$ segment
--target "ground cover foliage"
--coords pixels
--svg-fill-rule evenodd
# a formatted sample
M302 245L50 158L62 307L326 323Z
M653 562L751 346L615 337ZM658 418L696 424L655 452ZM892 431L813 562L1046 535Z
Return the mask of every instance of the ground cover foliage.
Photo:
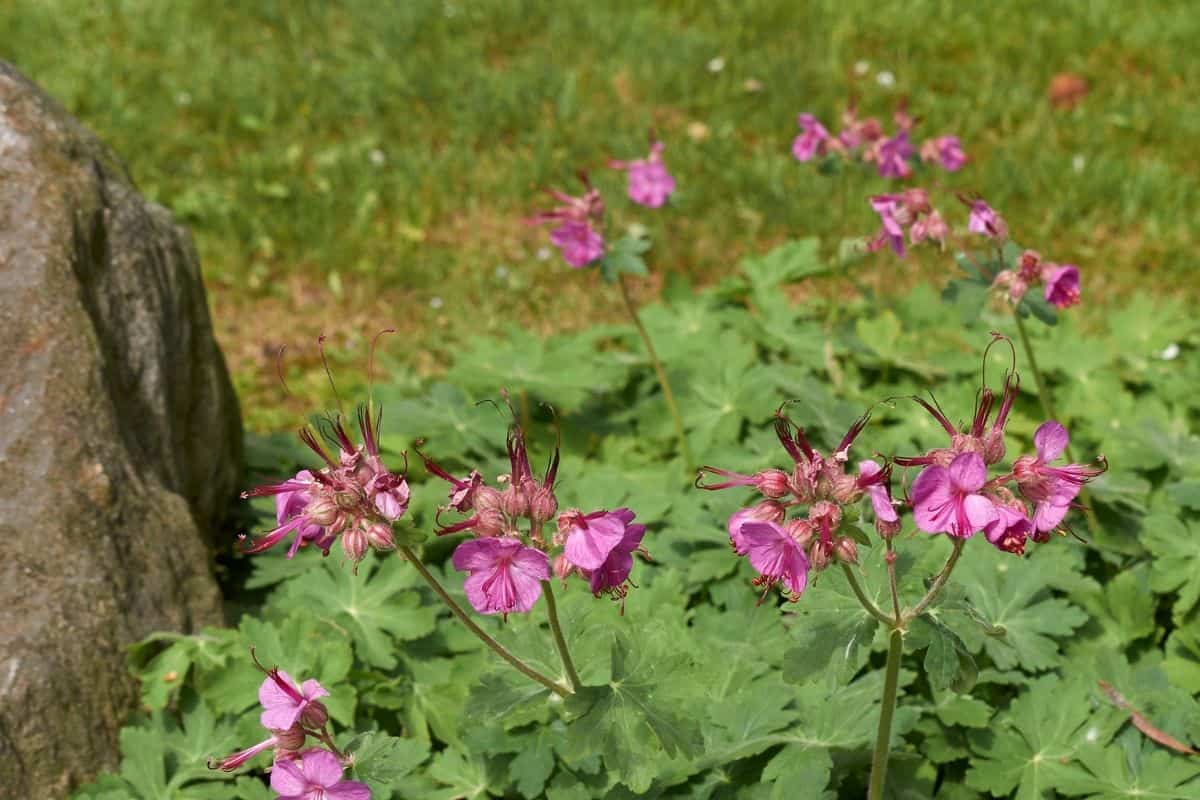
M564 701L509 669L453 622L410 567L396 556L369 555L355 576L341 559L304 549L290 562L278 551L255 556L240 599L248 609L235 627L188 636L155 636L130 651L130 665L142 681L143 712L122 732L122 768L78 792L78 798L272 798L257 772L235 777L207 769L204 762L262 738L255 698L262 677L246 654L322 683L340 747L354 753L353 775L381 798L827 798L864 796L879 707L887 634L860 606L838 570L823 571L798 603L758 602L749 565L730 554L725 521L750 492L699 493L680 458L661 394L631 326L611 325L543 340L518 330L465 343L441 380L376 386L384 413L383 448L394 456L421 436L456 469L482 464L491 476L506 471L503 417L488 403L505 386L539 453L553 445L546 427L553 407L563 434L561 504L636 508L653 561L639 565L623 610L577 584L559 592L559 612L585 688ZM1095 531L1071 517L1080 538L1058 537L1019 556L1001 552L976 535L932 612L914 621L905 638L887 796L898 798L1200 797L1200 761L1161 745L1131 720L1131 710L1179 743L1200 743L1200 454L1196 435L1199 325L1185 306L1133 294L1091 328L1067 314L1028 326L1077 453L1105 453L1112 469L1085 490L1098 518ZM1014 335L1012 314L988 309L966 281L944 297L925 284L882 305L876 298L792 303L786 289L832 270L812 239L793 241L742 264L723 281L702 293L677 280L641 315L670 372L692 449L703 461L749 471L778 460L771 415L786 398L816 446L831 448L863 410L874 407L863 450L921 453L945 435L929 416L903 397L932 390L952 421L970 419L990 330ZM551 677L563 674L538 607L531 614L478 620L516 653ZM947 557L948 539L915 531L908 515L896 540L901 589L918 593ZM413 505L396 530L415 541L431 529L444 489L413 465ZM1009 453L1022 452L1044 415L1027 379L1008 425ZM861 538L859 581L880 605L888 591L881 543L872 533ZM283 439L255 439L256 469L289 475L304 458ZM444 565L458 537L422 541L425 563ZM461 602L461 576L433 565ZM994 347L988 367L1000 375L1009 356ZM1097 681L1121 693L1123 708Z

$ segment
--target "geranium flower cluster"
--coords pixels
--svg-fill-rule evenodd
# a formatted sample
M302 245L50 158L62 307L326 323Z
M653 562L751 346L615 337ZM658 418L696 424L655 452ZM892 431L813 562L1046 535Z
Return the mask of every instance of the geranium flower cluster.
M921 188L911 188L901 193L871 196L869 203L880 218L881 230L866 243L868 251L876 251L888 246L902 259L906 253L905 236L913 247L925 241L937 242L941 247L951 234L951 230L939 212L932 206L928 191ZM1024 250L1014 268L999 271L993 279L992 288L1004 292L1011 303L1018 304L1030 288L1040 285L1044 287L1044 300L1061 310L1077 304L1080 299L1080 272L1077 266L1046 261L1034 250ZM967 231L990 239L998 249L1008 241L1008 227L1003 217L982 198L959 195L959 200L968 208Z
M852 107L843 114L841 131L835 136L830 134L827 128L810 113L799 113L797 120L801 133L793 140L792 153L798 161L805 162L830 155L851 159L855 158L875 166L880 176L893 179L905 179L913 174L912 160L918 153L911 140L915 120L902 110L895 112L896 132L890 136L885 134L881 122L875 117L859 120ZM946 135L926 140L921 146L919 153L921 162L938 164L942 169L952 172L960 170L968 160L958 136Z
M753 583L767 593L773 585L781 585L788 600L797 601L806 587L809 570L822 570L835 561L857 563L857 545L851 537L839 534L845 509L868 496L874 511L876 529L882 536L890 536L899 530L899 518L890 495L890 467L867 459L858 463L857 474L847 473L850 448L867 423L869 414L857 420L830 455L822 454L810 445L802 428L794 425L781 409L776 413L775 428L779 441L794 463L790 469L769 468L748 476L706 465L699 470L696 481L697 488L715 490L737 487L753 487L765 499L732 514L727 525L731 544L736 554L746 556L759 575ZM722 479L709 485L701 483L707 473Z
M455 569L466 573L465 590L471 606L481 614L526 613L537 603L552 572L564 580L572 574L585 578L595 596L607 595L623 601L629 587L634 553L646 554L641 545L646 527L634 523L635 513L626 508L585 513L575 508L560 512L554 490L559 464L559 449L557 443L542 479L535 478L530 463L524 433L515 420L509 427L506 444L511 472L498 478L499 488L489 486L475 469L462 478L456 477L417 448L427 470L450 484L449 504L438 511L454 511L466 515L461 521L440 527L439 535L468 531L475 536L458 545L451 560ZM548 536L544 528L553 519L557 523Z
M1043 260L1039 253L1026 249L1018 259L1016 268L1001 271L994 279L993 288L1004 292L1011 303L1018 304L1029 289L1039 285L1044 287L1043 297L1047 302L1061 309L1076 305L1080 299L1080 273L1078 267L1070 264L1062 265Z
M339 415L325 419L321 428L329 450L310 426L300 430L300 438L325 464L317 470L303 470L289 480L243 492L242 497L275 496L277 527L242 549L247 553L259 553L274 546L291 534L295 534L287 555L291 559L300 547L312 544L328 555L335 541L340 539L343 552L356 567L369 549L390 550L395 547L393 525L407 510L410 493L404 470L397 474L384 465L379 449L378 420L370 408L360 407L356 415L362 444L354 443Z
M951 437L948 445L915 457L895 457L896 465L924 467L911 486L910 499L917 528L928 533L943 533L964 540L982 531L990 543L1008 553L1023 554L1028 540L1044 542L1058 529L1084 484L1105 471L1107 466L1101 456L1096 465L1069 464L1061 467L1050 466L1065 453L1069 440L1068 432L1058 421L1047 421L1038 428L1034 436L1036 455L1021 455L1008 470L999 469L989 478L989 470L1002 462L1005 456L1004 429L1019 387L1018 375L1010 370L997 408L995 395L986 387L981 390L971 426L958 431L941 410L920 398L916 399Z
M258 661L252 648L251 653L255 665L267 675L259 689L258 696L262 709L260 722L270 735L260 743L219 760L210 760L208 768L234 772L262 752L273 750L270 786L279 795L278 800L370 800L370 790L364 783L343 780L344 764L328 729L329 715L320 698L330 695L314 678L299 684L287 673L277 668L266 669ZM305 748L308 738L314 739L322 745Z
M584 268L602 259L607 251L603 230L605 204L598 190L592 186L586 175L580 175L587 191L581 196L575 197L556 190L549 191L559 202L558 206L548 211L537 214L529 220L532 224L555 223L550 235L551 244L558 248L565 261L574 268ZM664 143L655 140L647 157L630 161L610 160L609 167L628 172L628 197L639 205L653 209L662 208L676 188L676 182L665 166L663 159Z

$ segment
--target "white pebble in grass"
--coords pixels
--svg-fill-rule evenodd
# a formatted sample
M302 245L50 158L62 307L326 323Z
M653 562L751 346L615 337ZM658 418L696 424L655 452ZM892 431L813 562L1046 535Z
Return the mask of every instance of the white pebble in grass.
M175 98L177 105L185 107L191 105L192 101L192 97L189 92L182 91L177 94Z
M429 305L432 309L437 310L441 309L443 307L444 303L443 299L439 296L434 296L429 300Z
M711 59L707 64L707 69L712 73L719 73L725 68L725 58L718 56Z
M859 60L854 65L853 70L856 76L863 77L869 73L870 69L870 62L863 60Z
M1072 168L1075 173L1080 174L1083 172L1086 166L1086 159L1084 155L1080 154L1076 154L1072 159Z
M496 278L502 280L509 275L509 269L503 265L495 267L494 274Z
M876 81L879 86L889 89L894 87L896 83L896 76L890 71L885 70L879 72L876 76Z
M382 166L386 161L386 154L380 149L377 148L372 150L368 153L368 157L371 164L377 167Z
M627 225L626 230L629 236L636 239L640 239L646 237L648 233L648 230L646 226L638 222L634 222Z
M552 250L548 247L541 247L536 251L535 256L538 261L545 261L552 257Z
M1176 343L1170 343L1160 354L1160 359L1168 361L1176 359L1180 353L1180 346Z

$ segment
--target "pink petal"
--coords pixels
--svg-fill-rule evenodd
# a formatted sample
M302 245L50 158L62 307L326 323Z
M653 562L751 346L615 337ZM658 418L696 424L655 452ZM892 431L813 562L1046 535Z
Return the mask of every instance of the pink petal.
M971 494L962 499L961 504L963 512L962 518L966 525L956 524L957 531L951 531L951 533L961 538L968 538L975 533L983 529L996 520L998 513L993 503L984 496L977 494Z
M329 696L329 692L315 679L309 679L304 682L301 687L303 696L308 700L315 700L321 697Z
M452 557L452 564L456 570L471 572L488 569L493 566L498 556L497 552L501 545L501 540L492 536L464 541L455 550Z
M365 784L353 781L343 781L327 789L325 795L326 800L371 800L370 790Z
M885 485L876 485L868 488L868 493L870 497L875 515L878 520L886 522L893 522L898 521L899 517L892 503Z
M728 521L728 531L735 550L740 555L745 555L747 551L747 547L741 533L742 526L748 521L754 519L753 514L753 510L749 508L743 508L733 514Z
M275 761L271 770L270 785L272 790L282 795L299 796L308 789L309 784L297 763L290 760Z
M280 669L277 674L280 680L284 682L292 689L291 693L279 686L275 678L269 675L265 678L260 686L258 694L260 704L266 709L286 708L293 709L299 704L302 694L291 675ZM285 728L290 727L291 722L280 727Z
M1062 521L1070 509L1070 505L1057 505L1049 501L1037 503L1033 521L1036 531L1043 532L1054 530Z
M1069 442L1069 435L1065 427L1056 421L1051 420L1044 423L1035 432L1034 441L1038 454L1039 460L1046 463L1056 460L1065 450Z
M955 488L959 491L965 493L978 491L987 480L987 468L981 456L973 452L967 452L956 456L948 468L948 475Z
M263 711L260 717L260 724L266 729L275 731L288 729L294 725L301 715L304 709L298 704L271 708Z
M914 513L914 519L919 529L926 532L937 533L947 530L954 516L955 510L951 490L952 486L947 468L937 466L929 466L918 475L911 488L910 495Z
M612 550L621 542L625 534L625 523L613 513L602 517L586 520L586 527L579 525L572 526L563 552L570 562L583 569L596 569L602 564Z
M592 571L589 577L589 583L591 591L596 594L606 589L621 585L628 577L632 570L633 562L631 551L617 549L612 552L601 567Z
M329 787L341 781L344 769L338 758L327 750L317 748L306 751L302 754L302 772L309 783L322 787Z

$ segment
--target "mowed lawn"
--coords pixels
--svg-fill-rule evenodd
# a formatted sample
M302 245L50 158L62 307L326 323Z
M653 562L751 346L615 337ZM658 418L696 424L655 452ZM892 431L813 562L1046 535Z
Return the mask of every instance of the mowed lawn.
M174 210L196 235L219 331L253 428L278 428L321 394L314 337L328 331L339 378L351 384L365 380L364 345L381 327L401 330L387 345L395 374L436 372L466 335L523 326L542 334L616 316L619 301L591 275L574 273L544 251L546 233L521 221L546 204L543 187L577 188L575 172L585 168L609 196L616 225L645 224L655 238L653 269L713 282L741 257L793 237L819 235L832 258L841 239L871 234L877 223L864 198L889 186L867 169L829 178L789 156L797 111L812 111L833 128L848 102L887 121L901 100L919 120L918 136L960 135L973 162L957 175L935 174L939 187L980 192L1006 215L1015 236L1054 260L1082 266L1090 316L1132 288L1196 296L1194 228L1200 206L1197 159L1200 16L1190 2L808 2L467 2L283 2L11 0L0 13L0 55L39 82L125 157L143 192ZM649 213L621 202L622 176L604 167L609 158L641 155L651 129L667 143L666 160L681 185L671 208ZM920 258L901 263L880 255L856 266L856 281L883 289L919 276L936 280L950 259ZM1088 90L1071 108L1052 107L1048 86L1060 72L1086 79ZM296 400L282 401L273 358L287 344Z

